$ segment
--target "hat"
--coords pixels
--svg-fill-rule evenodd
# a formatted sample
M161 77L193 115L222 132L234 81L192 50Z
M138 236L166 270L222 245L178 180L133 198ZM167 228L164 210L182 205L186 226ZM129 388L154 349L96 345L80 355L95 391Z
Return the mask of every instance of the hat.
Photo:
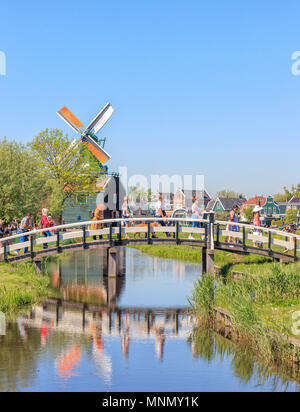
M257 205L256 205L253 210L253 213L260 212L262 209L263 211L263 208Z

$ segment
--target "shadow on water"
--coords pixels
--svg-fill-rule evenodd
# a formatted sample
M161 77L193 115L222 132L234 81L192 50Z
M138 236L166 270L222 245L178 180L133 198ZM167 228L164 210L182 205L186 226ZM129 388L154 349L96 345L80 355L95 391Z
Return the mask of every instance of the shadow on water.
M112 278L107 277L106 257L102 250L97 249L70 254L63 258L48 262L48 271L54 292L52 298L34 307L30 313L19 316L17 323L7 323L5 336L0 336L0 391L203 391L256 390L275 391L298 391L298 386L281 371L275 371L259 363L252 352L243 350L219 335L205 329L196 327L196 320L189 312L187 297L191 295L194 281L200 277L200 265L192 264L147 256L132 248L120 256L118 277Z

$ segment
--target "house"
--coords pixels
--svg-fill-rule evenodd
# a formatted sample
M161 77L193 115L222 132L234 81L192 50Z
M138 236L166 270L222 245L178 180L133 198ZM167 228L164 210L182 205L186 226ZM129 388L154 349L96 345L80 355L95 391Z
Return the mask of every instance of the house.
M268 196L264 205L262 206L263 208L261 215L266 216L275 217L279 217L280 215L280 208L277 202L275 202L273 197L272 196Z
M240 210L242 213L243 211L244 210L249 207L253 207L257 205L260 206L264 206L267 200L265 197L261 196L256 196L243 203Z
M107 208L104 212L104 218L108 219L118 217L120 216L120 210L122 206L124 196L127 194L118 176L101 176L98 181L96 186L94 195L84 196L82 194L78 193L77 199L71 201L65 205L62 216L66 224L78 221L87 221L91 220L91 214L95 209L97 205L101 203L105 205Z
M241 197L237 198L236 198L217 197L215 200L211 200L207 206L205 211L209 212L211 211L220 213L225 212L230 212L235 205L236 205L240 208L246 201L246 199Z
M205 210L211 198L207 191L205 190L187 190L179 188L175 194L174 196L173 205L173 210L184 209L188 211L189 212L191 212L192 208L193 201L192 199L195 195L198 199L198 206L202 212L203 211Z
M277 202L279 206L280 212L280 216L283 217L284 217L288 209L297 209L298 211L298 215L300 218L300 198L295 196L293 198L286 202Z

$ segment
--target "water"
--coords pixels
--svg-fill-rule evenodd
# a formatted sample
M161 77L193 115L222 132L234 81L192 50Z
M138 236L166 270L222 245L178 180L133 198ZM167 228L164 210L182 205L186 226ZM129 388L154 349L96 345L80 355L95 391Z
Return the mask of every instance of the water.
M258 362L254 355L236 348L233 344L219 335L202 329L194 331L195 321L186 311L194 281L200 277L200 265L155 258L145 255L134 249L128 249L120 262L120 272L126 275L116 281L103 276L106 261L99 249L73 253L59 262L49 264L52 284L62 301L61 305L54 299L34 308L31 313L19 316L17 322L7 323L0 338L0 391L172 391L298 391L298 386L280 371L270 371ZM83 303L88 304L83 311Z

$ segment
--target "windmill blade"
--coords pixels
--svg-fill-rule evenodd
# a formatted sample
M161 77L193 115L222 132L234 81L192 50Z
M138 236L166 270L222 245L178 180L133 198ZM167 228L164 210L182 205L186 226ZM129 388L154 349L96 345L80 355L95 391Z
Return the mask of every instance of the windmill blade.
M81 129L79 128L84 126L79 119L77 119L75 115L68 109L65 107L62 108L62 109L57 112L56 113L77 133L82 133Z
M99 160L99 162L103 164L107 162L111 157L100 145L87 135L85 138L87 144L86 146L91 153Z
M114 111L114 108L109 104L111 103L107 103L107 104L97 115L94 119L88 126L86 130L88 134L93 128L96 135L100 130L110 118Z

